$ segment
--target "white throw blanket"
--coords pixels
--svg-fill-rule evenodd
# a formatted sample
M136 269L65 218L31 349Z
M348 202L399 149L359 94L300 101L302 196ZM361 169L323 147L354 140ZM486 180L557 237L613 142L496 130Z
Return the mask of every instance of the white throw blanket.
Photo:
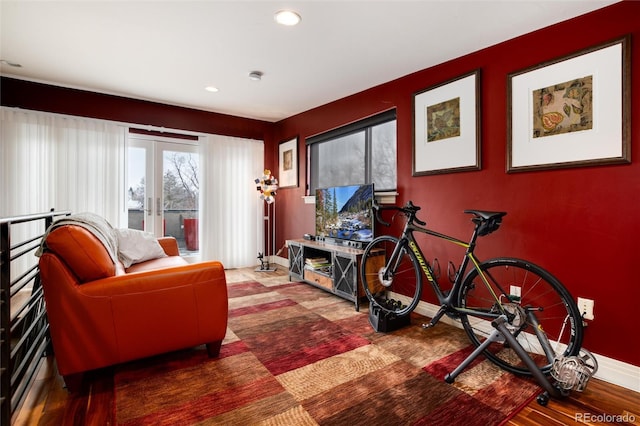
M114 263L118 262L118 240L115 230L109 222L105 219L98 215L90 212L85 212L64 217L54 222L46 231L43 237L42 242L35 255L40 257L46 247L46 238L50 232L61 226L68 225L76 225L85 228L100 240L108 252Z

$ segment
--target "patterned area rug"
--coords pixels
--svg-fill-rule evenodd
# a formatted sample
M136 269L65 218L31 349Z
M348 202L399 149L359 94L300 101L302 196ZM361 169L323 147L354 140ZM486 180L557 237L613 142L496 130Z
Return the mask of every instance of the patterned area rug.
M443 323L427 331L421 328L424 318L412 317L411 325L390 333L376 333L369 324L366 307L357 313L353 304L305 284L291 283L266 286L257 282L229 283L229 329L219 358L208 359L204 346L130 363L117 368L115 378L115 418L119 425L399 425L496 425L511 417L541 390L533 382L506 373L480 357L450 385L443 381L444 375L460 363L472 349L463 331Z

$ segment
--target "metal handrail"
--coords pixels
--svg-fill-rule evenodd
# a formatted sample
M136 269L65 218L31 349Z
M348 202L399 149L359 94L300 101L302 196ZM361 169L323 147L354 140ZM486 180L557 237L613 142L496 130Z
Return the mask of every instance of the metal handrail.
M19 259L24 259L38 248L39 242L48 228L53 222L55 217L71 215L69 211L53 211L5 218L0 218L0 399L0 424L10 425L14 412L24 399L35 377L42 358L50 345L45 305L36 258L33 258L33 263L20 276L12 278L12 263ZM42 234L12 243L11 236L12 227L18 224L43 221ZM19 292L29 289L31 286L31 294L21 306L14 306L15 315L11 315L12 303L18 303L17 297Z

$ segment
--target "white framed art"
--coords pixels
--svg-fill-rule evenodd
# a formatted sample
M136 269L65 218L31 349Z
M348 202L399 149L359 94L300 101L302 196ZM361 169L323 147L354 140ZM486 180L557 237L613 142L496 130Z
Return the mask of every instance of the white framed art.
M480 148L480 69L414 94L413 101L413 176L476 170L481 169Z
M581 51L575 54L520 71L508 76L507 172L513 172L594 165L630 163L630 40L628 36L618 40Z
M279 144L279 188L298 187L298 154L297 156L298 139L297 137Z

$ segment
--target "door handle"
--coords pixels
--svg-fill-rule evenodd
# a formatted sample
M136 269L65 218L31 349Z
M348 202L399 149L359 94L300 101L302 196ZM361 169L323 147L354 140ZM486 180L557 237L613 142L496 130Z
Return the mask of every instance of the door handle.
M161 216L161 201L160 197L157 197L156 202L156 212L157 216Z
M150 196L148 199L147 207L146 211L148 216L151 216L152 214L152 199Z

